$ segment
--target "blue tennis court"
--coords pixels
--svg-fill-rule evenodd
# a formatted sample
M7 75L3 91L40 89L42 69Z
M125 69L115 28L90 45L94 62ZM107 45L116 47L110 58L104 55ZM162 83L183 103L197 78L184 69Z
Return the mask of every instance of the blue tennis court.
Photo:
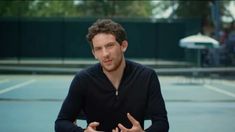
M231 78L230 79L216 78L193 78L181 76L159 76L161 84L162 91L166 104L170 126L170 132L222 132L220 131L228 132L234 132L235 128L234 121L235 123L235 80ZM36 132L50 132L54 131L54 122L61 106L62 102L66 95L71 81L74 75L0 75L0 131L5 132L13 132L11 131L25 132L29 131ZM85 127L86 123L80 120L76 123ZM152 122L146 121L146 127Z

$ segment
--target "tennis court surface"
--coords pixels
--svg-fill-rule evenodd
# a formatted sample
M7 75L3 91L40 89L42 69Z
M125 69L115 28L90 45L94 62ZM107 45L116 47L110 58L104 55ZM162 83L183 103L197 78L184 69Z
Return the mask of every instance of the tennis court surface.
M221 77L213 78L195 78L180 76L163 76L159 76L162 91L166 104L170 126L170 132L234 132L235 128L234 121L235 123L235 82L234 78L225 79ZM54 132L54 122L61 106L63 100L67 94L70 83L74 75L0 75L0 132L11 132L15 131L20 132ZM85 127L85 121L78 121L77 123ZM152 122L146 121L146 127Z

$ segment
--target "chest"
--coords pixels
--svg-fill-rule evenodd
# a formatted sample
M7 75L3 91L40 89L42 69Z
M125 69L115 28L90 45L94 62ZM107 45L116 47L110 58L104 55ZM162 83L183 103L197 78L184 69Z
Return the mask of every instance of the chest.
M88 89L86 95L86 101L85 105L87 110L90 109L95 109L100 111L100 110L107 113L111 111L133 111L136 109L143 109L146 105L147 101L148 87L144 84L146 83L141 83L141 81L132 81L130 80L126 82L126 81L120 83L119 88L117 89L108 81L105 80L101 82L94 81L90 81L88 85Z

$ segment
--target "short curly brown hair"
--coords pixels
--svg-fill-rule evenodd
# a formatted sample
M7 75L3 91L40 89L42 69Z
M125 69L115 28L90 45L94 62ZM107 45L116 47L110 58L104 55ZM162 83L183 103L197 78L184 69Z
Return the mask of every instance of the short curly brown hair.
M118 23L117 23L110 19L99 19L91 25L88 29L88 34L86 35L87 39L93 49L93 45L92 40L94 36L100 33L104 33L111 34L115 36L117 42L120 44L125 40L127 40L126 32L124 28Z

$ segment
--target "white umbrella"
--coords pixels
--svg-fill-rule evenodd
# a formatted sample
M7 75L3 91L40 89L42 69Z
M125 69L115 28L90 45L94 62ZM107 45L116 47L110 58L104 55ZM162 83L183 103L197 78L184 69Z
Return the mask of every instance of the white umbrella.
M198 63L197 61L199 68L201 65L201 55L200 51L201 49L212 48L219 48L219 42L216 40L210 37L203 35L199 33L200 34L194 35L193 35L180 39L179 46L180 44L180 47L191 49L197 49L198 51L198 55L197 59Z
M203 35L199 33L200 34L194 35L192 35L181 39L179 45L181 46L179 47L194 49L199 49L214 48L219 48L219 42L216 40L212 38L205 35Z

